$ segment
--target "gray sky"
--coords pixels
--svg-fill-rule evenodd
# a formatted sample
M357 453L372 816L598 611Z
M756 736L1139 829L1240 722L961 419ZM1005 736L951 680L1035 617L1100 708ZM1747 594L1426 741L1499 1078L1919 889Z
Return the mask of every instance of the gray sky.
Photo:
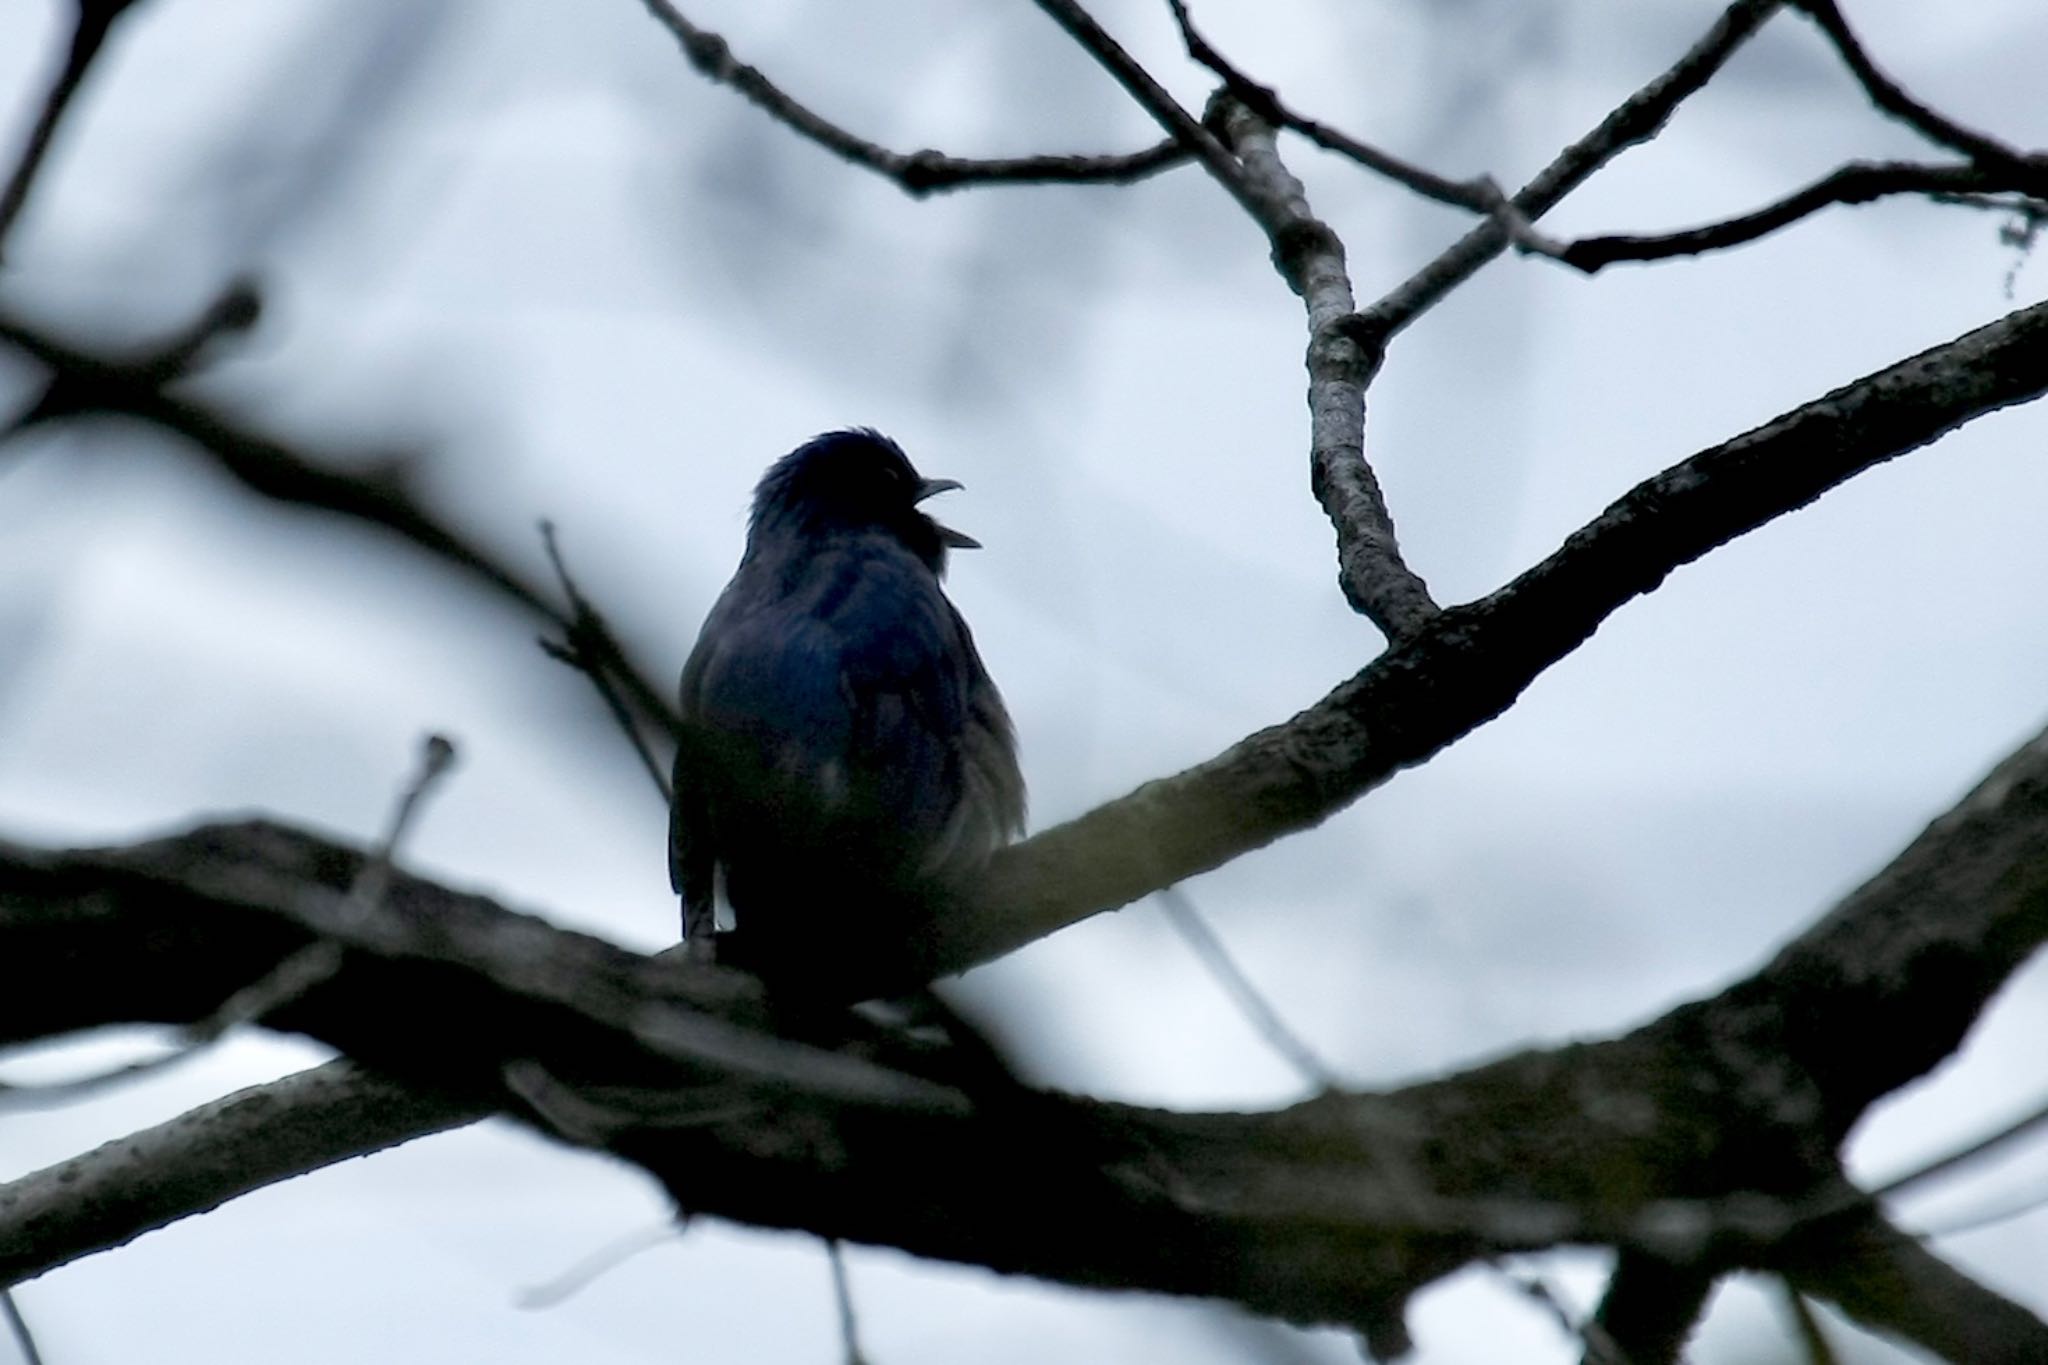
M585 590L668 671L738 555L748 490L766 462L818 429L867 422L894 434L926 471L963 480L944 515L989 547L957 558L950 584L1018 718L1037 829L1193 762L1315 700L1379 647L1335 591L1330 531L1306 489L1301 317L1251 224L1192 169L1128 190L985 190L917 202L803 144L695 75L636 3L146 0L122 27L15 238L0 294L113 341L170 331L238 270L261 275L273 307L247 349L204 387L320 450L419 449L445 515L538 572L537 518L554 518ZM2040 533L2048 407L1989 418L1679 572L1538 682L1508 715L1323 826L1193 883L1189 891L1298 1028L1360 1085L1431 1075L1518 1047L1617 1031L1744 972L1880 864L2048 715L2048 538ZM643 948L674 934L658 803L579 680L532 648L530 625L364 533L253 505L161 439L97 428L43 434L0 459L0 830L44 841L114 840L249 809L367 840L380 826L424 730L453 733L464 759L413 841L418 869ZM2048 267L1998 244L1994 216L1900 203L1831 213L1746 251L1582 279L1546 262L1505 259L1399 340L1373 391L1369 443L1413 563L1447 601L1491 591L1644 476L1821 392L2042 296ZM832 1361L837 1350L824 1255L809 1239L698 1227L542 1313L514 1299L664 1211L647 1180L494 1124L316 1174L51 1274L20 1291L51 1361ZM1301 107L1448 173L1520 181L1697 36L1714 5L1207 3L1195 10L1212 39ZM1157 133L1031 6L730 0L684 7L813 106L889 146L975 153L1137 149ZM1278 1104L1298 1090L1146 904L1063 933L966 982L1045 1080L1119 1098L1192 1106ZM1544 221L1556 235L1678 226L1755 206L1848 158L1917 153L1910 135L1871 112L1810 28L1782 17L1674 125ZM857 1249L851 1267L877 1361L1234 1360L1290 1335L1308 1361L1354 1359L1342 1337L1251 1326L1205 1304L1085 1294ZM2027 0L1852 3L1866 43L1922 98L2015 144L2048 144L2048 12ZM2038 963L2010 987L1960 1061L1878 1110L1853 1144L1858 1170L1881 1175L1952 1147L2040 1099L2048 974ZM4 1178L317 1058L300 1043L250 1039L164 1078L0 1131ZM1295 144L1289 153L1372 298L1452 239L1458 220ZM1412 1316L1423 1365L1576 1358L1543 1312L1476 1272L1426 1294ZM0 6L0 124L11 149L55 60L59 3ZM2005 1292L2048 1312L2048 1212L1939 1244ZM1699 1362L1792 1358L1765 1298L1738 1287L1701 1336ZM1207 86L1176 54L1164 6L1104 3L1100 14L1191 105ZM1903 1210L1909 1223L2048 1182L2048 1152L2030 1152ZM10 1065L9 1076L81 1070L127 1038ZM1598 1291L1598 1256L1540 1262L1583 1305ZM1849 1360L1904 1359L1860 1341Z

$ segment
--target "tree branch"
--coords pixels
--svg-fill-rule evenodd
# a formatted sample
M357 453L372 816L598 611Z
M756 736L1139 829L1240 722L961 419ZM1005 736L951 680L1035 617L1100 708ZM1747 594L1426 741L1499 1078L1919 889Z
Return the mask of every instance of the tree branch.
M1440 611L1422 579L1407 566L1401 554L1390 512L1365 454L1366 390L1381 356L1361 348L1341 323L1355 308L1342 242L1312 211L1303 187L1279 159L1272 128L1241 104L1226 98L1216 110L1228 141L1241 160L1245 177L1271 223L1273 259L1305 305L1310 339L1306 357L1311 428L1311 488L1336 530L1340 586L1354 609L1367 616L1392 641L1409 638Z
M974 906L934 922L923 948L918 979L963 968L1208 869L1322 820L1506 710L1536 676L1577 647L1617 608L1657 587L1674 568L1813 499L1866 469L1926 444L1969 420L2048 391L2048 304L2037 304L1832 392L1646 480L1569 538L1552 555L1488 598L1447 610L1296 717L1250 736L1203 764L1157 781L997 854Z
M52 144L58 126L73 103L95 58L99 55L114 23L136 0L75 0L76 17L63 65L46 96L37 119L4 189L0 189L0 247L4 242L28 198L34 182Z
M1838 168L1820 180L1751 213L1692 229L1655 235L1604 235L1571 241L1552 254L1563 263L1590 274L1616 262L1658 260L1722 249L1756 240L1833 205L1860 205L1888 196L1907 194L1938 196L1977 195L2026 191L2013 177L1975 165L1934 165L1900 162L1854 162Z
M1676 1365L1719 1276L1714 1269L1689 1264L1681 1266L1642 1252L1624 1251L1620 1255L1588 1335L1588 1346L1581 1365Z
M1116 156L1048 155L1008 158L959 158L929 149L904 155L868 141L822 117L785 93L756 68L735 60L724 38L691 22L668 0L641 0L650 15L675 37L690 63L708 79L731 88L791 131L849 162L880 174L914 197L976 185L1068 183L1073 184L1129 184L1186 161L1187 151L1172 137L1138 153Z
M1875 106L1914 129L1930 141L1957 151L1981 166L2024 178L2030 185L2028 192L2038 196L2048 195L2048 155L2021 152L1993 138L1959 124L1913 98L1891 78L1878 69L1854 35L1835 0L1789 0L1793 7L1807 14L1824 33Z
M1752 34L1781 7L1785 0L1734 0L1700 41L1675 64L1609 113L1592 131L1568 147L1508 202L1521 221L1537 220L1620 152L1654 137L1679 104L1703 87ZM1473 229L1419 272L1358 315L1355 325L1362 344L1379 347L1515 242L1515 219L1498 214Z
M1190 114L1075 0L1037 0L1038 7L1118 81L1137 103L1237 201L1269 237L1276 237L1286 224L1272 212L1274 206L1259 194L1230 150L1207 128Z
M1424 197L1485 215L1496 212L1505 197L1489 176L1465 181L1454 181L1366 144L1336 129L1287 108L1273 89L1256 82L1232 64L1196 30L1184 0L1168 0L1189 56L1216 74L1229 94L1265 123L1295 131L1326 150L1342 155Z
M1790 1253L1780 1266L1790 1286L1829 1302L1862 1325L1885 1336L1915 1344L1944 1360L1972 1365L2035 1365L2048 1355L2048 1332L2035 1315L1950 1265L1917 1240L1873 1215L1852 1228Z
M404 457L328 461L247 427L231 415L201 401L172 396L164 387L186 376L207 343L254 320L255 302L247 284L237 283L178 336L133 358L107 358L56 338L25 321L0 311L0 340L43 366L52 378L38 401L8 428L9 435L36 425L93 414L127 417L185 438L245 490L272 501L336 515L385 531L565 634L573 629L576 620L556 606L542 586L433 514L415 486L412 461ZM644 664L621 650L606 662L641 714L673 733L678 723L664 687L654 685Z
M191 1018L315 938L344 946L344 966L274 1020L327 1041L429 1095L422 1125L439 1127L490 1106L549 1123L508 1075L541 1076L578 1133L653 1171L689 1209L1085 1284L1211 1295L1292 1320L1350 1323L1394 1341L1405 1295L1474 1257L1574 1241L1634 1247L1675 1265L1780 1267L1861 1318L1893 1312L1826 1285L1832 1240L1859 1234L1866 1207L1840 1186L1834 1147L1859 1104L1928 1070L2048 932L2048 733L2018 751L1889 867L1752 977L1612 1041L1523 1054L1381 1096L1329 1094L1268 1114L1181 1114L954 1083L937 1059L887 1051L872 1036L772 1038L776 1015L745 977L668 958L643 958L398 873L377 906L345 906L363 856L279 826L220 826L130 849L55 854L0 847L0 1041L122 1020ZM37 1219L0 1218L0 1278L16 1279L124 1234L35 1176ZM1868 1028L1871 1018L1932 1020L1933 1043L1901 1049ZM329 1123L299 1127L338 1156L383 1142ZM2007 1304L1998 1330L2043 1350L2048 1328ZM112 1161L86 1156L72 1174L91 1185ZM19 1187L3 1187L0 1214L24 1208Z
M0 1186L0 1283L17 1281L88 1254L126 1244L138 1235L289 1178L478 1120L491 1111L490 1105L461 1101L429 1089L411 1088L341 1060L243 1091Z

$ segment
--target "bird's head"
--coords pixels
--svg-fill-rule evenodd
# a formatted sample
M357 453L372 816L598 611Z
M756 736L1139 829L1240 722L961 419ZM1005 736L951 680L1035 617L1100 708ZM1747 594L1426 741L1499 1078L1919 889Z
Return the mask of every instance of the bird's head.
M879 530L895 535L936 573L942 572L947 547L979 548L977 540L940 524L917 509L920 503L938 493L962 487L956 480L922 478L896 443L877 432L863 428L829 432L813 438L772 465L756 487L751 522L753 535L784 529L808 533Z

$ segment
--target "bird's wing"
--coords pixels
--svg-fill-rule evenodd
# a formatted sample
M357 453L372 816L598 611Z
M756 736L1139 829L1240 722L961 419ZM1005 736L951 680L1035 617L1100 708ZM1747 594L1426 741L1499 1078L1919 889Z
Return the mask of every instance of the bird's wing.
M972 654L957 617L924 566L892 542L860 544L810 555L795 581L763 583L737 578L708 620L683 678L683 713L693 732L789 794L805 794L821 811L884 811L910 837L930 837L959 797L959 760L955 740L969 720ZM700 788L707 773L684 773Z

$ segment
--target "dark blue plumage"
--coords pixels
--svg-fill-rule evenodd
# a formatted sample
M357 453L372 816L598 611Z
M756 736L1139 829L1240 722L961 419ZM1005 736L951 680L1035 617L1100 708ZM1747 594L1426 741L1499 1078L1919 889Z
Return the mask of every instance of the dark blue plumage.
M733 909L734 931L720 936L719 957L765 974L829 975L836 954L913 932L930 888L961 879L1022 827L1024 796L1009 719L962 619L939 587L948 547L977 544L919 512L918 503L956 483L921 479L896 444L868 429L821 434L771 466L756 489L745 553L706 621L681 678L684 736L675 769L670 868L691 937L707 934L720 886Z

